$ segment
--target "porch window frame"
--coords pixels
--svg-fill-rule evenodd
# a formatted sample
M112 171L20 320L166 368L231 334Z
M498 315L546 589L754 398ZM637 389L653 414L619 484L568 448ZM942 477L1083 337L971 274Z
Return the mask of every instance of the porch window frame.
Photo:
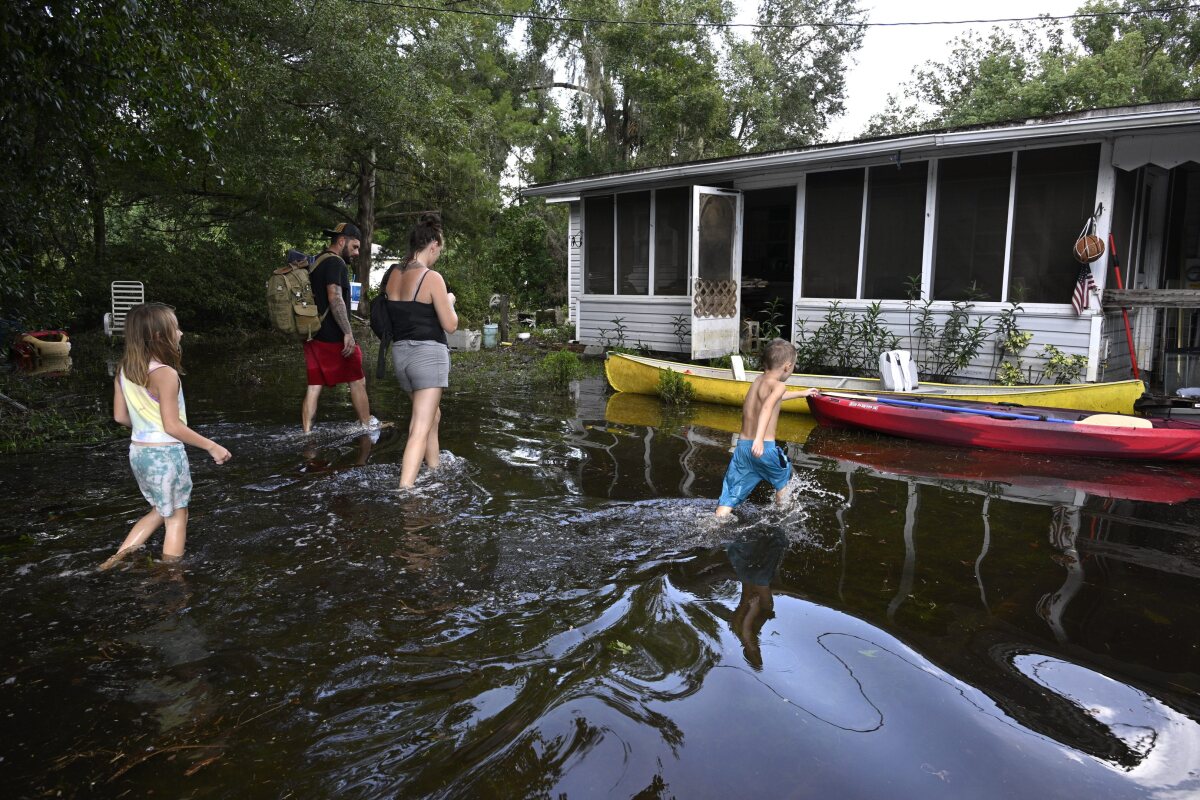
M1005 244L1004 259L1002 270L1001 296L999 302L1004 303L1008 301L1012 253L1017 181L1018 150L1014 150L1011 155L1010 164L1009 189L1005 235Z
M645 301L652 298L683 298L692 296L692 275L694 266L691 262L689 247L688 254L686 292L681 294L656 293L656 261L657 201L659 190L689 188L699 184L681 183L643 188L637 188L606 192L599 192L581 197L580 217L581 243L581 268L583 275L580 299L605 298L621 298L634 302ZM620 195L650 193L648 273L648 285L646 294L626 294L619 292L619 253L620 232L618 208ZM586 280L587 266L585 262L587 253L586 204L589 200L603 197L611 197L613 218L613 261L612 265L613 289L612 293L596 293L587 291ZM689 218L689 230L692 223Z
M863 171L861 206L860 217L860 230L858 256L857 275L855 289L855 300L862 299L865 287L865 263L868 233L870 193L870 178L871 170L869 166L864 166Z
M616 283L616 208L615 193L598 193L591 195L580 196L580 214L579 219L581 240L580 247L580 300L591 297L605 297L615 295ZM588 274L590 267L588 249L588 239L589 235L587 223L588 212L587 205L590 200L611 196L613 209L613 261L612 265L613 275L613 293L607 294L600 294L589 291L588 282Z
M806 171L798 176L797 191L797 213L793 305L831 303L836 299L843 303L861 304L882 300L885 308L897 304L901 306L907 301L864 297L866 224L869 210L869 188L870 168L894 163L893 159L879 158L859 166L827 165ZM863 219L860 227L859 256L855 298L835 298L801 295L804 283L805 207L807 197L806 180L809 174L863 169ZM921 300L932 298L936 249L936 228L938 221L940 199L938 185L941 161L951 159L1006 152L1010 154L1010 167L1007 218L1005 224L1005 253L1002 268L1001 298L974 302L977 313L994 313L1008 303L1019 154L1028 151L1098 145L1096 202L1106 202L1098 229L1107 229L1112 197L1107 196L1105 170L1116 169L1111 164L1111 142L1103 137L1095 136L1068 142L1055 141L1012 146L996 150L979 149L957 155L933 155L913 154L912 161L926 161L928 165L925 211L926 215L922 254ZM1025 301L1021 306L1027 311L1060 311L1071 304L1067 300L1061 303ZM933 300L933 310L949 309L954 300Z
M842 302L860 302L864 282L865 238L865 221L867 205L867 183L870 167L888 164L889 160L855 166L830 165L817 169L807 170L797 178L797 209L796 242L793 291L794 299L793 306L808 301L831 303L835 301ZM810 297L802 295L804 283L804 264L803 253L806 242L806 205L808 192L807 179L809 175L837 172L851 172L859 170L863 173L862 191L863 197L860 212L860 221L857 270L855 280L855 298Z

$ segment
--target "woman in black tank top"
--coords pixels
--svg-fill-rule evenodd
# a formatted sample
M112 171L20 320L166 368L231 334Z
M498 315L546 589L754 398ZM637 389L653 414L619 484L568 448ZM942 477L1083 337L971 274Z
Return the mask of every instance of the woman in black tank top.
M400 489L413 487L423 461L432 471L440 465L439 429L441 416L440 405L443 390L448 387L449 357L446 334L457 330L458 319L454 309L454 295L448 292L443 277L432 268L442 253L443 237L440 217L435 214L424 214L410 234L409 251L404 261L389 271L383 285L393 332L392 356L397 380L412 399L412 411L402 463Z

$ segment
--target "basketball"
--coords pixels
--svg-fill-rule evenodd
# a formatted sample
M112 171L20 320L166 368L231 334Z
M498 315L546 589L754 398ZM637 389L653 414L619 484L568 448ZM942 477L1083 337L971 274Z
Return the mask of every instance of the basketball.
M1087 264L1095 261L1103 255L1105 251L1105 246L1103 241L1097 236L1089 234L1081 237L1077 240L1074 246L1074 257L1081 263Z

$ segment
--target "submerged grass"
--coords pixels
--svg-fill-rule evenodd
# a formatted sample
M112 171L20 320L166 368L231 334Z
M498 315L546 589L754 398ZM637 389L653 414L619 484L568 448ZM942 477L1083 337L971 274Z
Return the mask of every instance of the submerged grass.
M46 409L32 409L27 413L8 411L0 415L0 453L12 453L38 451L53 445L70 444L93 444L108 441L121 435L107 413L101 414L88 410L50 408Z
M449 393L475 393L529 386L556 380L559 376L559 370L552 375L538 368L544 360L554 358L566 360L563 356L548 355L546 350L538 346L535 339L533 344L524 344L472 352L454 352L452 356ZM603 374L603 360L578 360L579 372L573 372L567 380L597 376Z
M536 368L536 375L539 380L554 389L560 391L566 390L572 381L579 379L583 375L584 367L578 355L570 350L560 350L546 355L538 364Z
M8 368L0 371L0 453L39 452L67 445L94 444L128 437L128 430L111 420L112 371L121 355L121 341L109 342L99 331L73 336L70 365L8 363ZM561 372L550 375L538 369L545 359L574 360L574 354L559 350L560 344L552 340L544 342L536 337L516 345L488 350L453 353L449 393L475 394L534 387L543 388ZM190 349L201 346L231 353L222 379L238 389L270 388L262 376L272 374L272 367L284 362L303 372L303 360L299 343L271 335L228 331L200 334L184 333L184 365L187 370ZM364 350L364 367L373 371L378 344L364 325L355 332ZM602 375L602 360L582 360L575 378Z
M109 351L101 335L72 338L72 356L64 361L10 361L10 368L0 372L0 453L33 452L64 444L93 444L119 438L125 430L112 421L110 392L97 391L96 371L87 372L74 369L73 365L81 363L104 363L119 357L119 351Z

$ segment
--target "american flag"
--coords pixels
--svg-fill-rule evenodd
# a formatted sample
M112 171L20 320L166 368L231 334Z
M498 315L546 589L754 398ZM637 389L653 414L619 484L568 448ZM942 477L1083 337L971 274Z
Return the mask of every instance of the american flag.
M1071 301L1074 310L1077 315L1081 315L1083 311L1089 308L1089 296L1093 293L1099 293L1094 280L1090 266L1086 264L1081 264Z

